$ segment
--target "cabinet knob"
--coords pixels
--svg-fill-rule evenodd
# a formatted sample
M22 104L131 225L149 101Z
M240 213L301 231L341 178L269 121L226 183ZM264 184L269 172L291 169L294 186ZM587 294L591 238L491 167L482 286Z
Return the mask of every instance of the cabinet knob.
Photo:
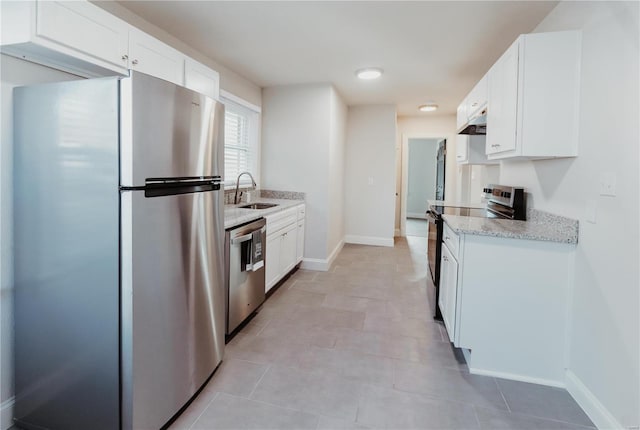
M443 256L444 261L449 261L447 256Z
M138 60L136 59L135 59L132 61L132 65L136 65L138 64Z
M126 55L122 55L121 59L124 61L126 61L128 59L128 55L124 54Z
M445 239L446 240L450 240L450 237L446 236Z
M473 102L475 103L471 103L473 104L470 106L475 107L479 104L477 102Z

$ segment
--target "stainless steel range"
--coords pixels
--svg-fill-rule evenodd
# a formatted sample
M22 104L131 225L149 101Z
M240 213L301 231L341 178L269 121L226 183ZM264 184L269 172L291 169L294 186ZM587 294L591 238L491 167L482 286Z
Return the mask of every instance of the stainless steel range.
M483 189L484 197L488 199L486 208L471 207L444 202L430 206L427 212L429 222L428 245L427 255L432 280L436 290L435 299L435 308L434 319L443 320L437 304L439 297L440 267L443 226L442 215L450 215L474 217L526 220L526 204L524 188L490 184Z

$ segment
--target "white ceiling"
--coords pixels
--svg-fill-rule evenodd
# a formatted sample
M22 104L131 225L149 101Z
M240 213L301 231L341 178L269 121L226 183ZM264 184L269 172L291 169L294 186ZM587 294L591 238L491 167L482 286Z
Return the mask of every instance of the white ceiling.
M387 103L398 104L398 115L430 115L417 112L418 105L431 101L440 105L439 113L454 113L458 103L519 34L530 32L558 2L536 1L429 1L415 2L393 1L263 1L255 2L233 1L122 1L122 5L206 55L218 61L262 87L294 84L332 82L348 105ZM354 70L369 66L384 68L384 77L375 81L359 81L354 74Z

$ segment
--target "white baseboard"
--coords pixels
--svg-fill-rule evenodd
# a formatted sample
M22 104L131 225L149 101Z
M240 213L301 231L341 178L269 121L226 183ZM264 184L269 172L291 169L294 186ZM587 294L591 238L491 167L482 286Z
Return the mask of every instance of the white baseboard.
M0 404L0 429L5 430L9 429L13 424L13 409L15 401L15 397L11 397Z
M323 259L303 258L301 265L301 269L307 270L322 271L328 271L336 258L342 249L344 245L345 241L342 239L334 249L327 259Z
M473 368L469 366L469 372L472 374L488 376L504 379L517 381L542 385L561 388L566 388L564 381L559 381L516 374Z
M599 430L620 429L624 428L608 410L598 399L582 382L571 370L566 370L565 375L565 382L567 390L596 426Z
M377 246L394 247L394 239L392 238L376 237L366 236L350 235L346 235L344 241L345 243L366 245Z

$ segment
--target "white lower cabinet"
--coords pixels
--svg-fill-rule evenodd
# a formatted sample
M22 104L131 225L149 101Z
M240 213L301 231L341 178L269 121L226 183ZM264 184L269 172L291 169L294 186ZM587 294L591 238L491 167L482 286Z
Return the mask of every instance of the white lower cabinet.
M470 234L457 234L445 221L442 247L439 305L447 332L454 345L467 351L467 363L471 372L552 385L564 382L564 356L570 280L568 267L573 264L575 245L542 241L495 237Z
M277 282L280 276L280 260L282 239L280 235L275 234L267 237L265 267L265 292L270 290Z
M301 215L304 216L304 205L288 209L266 216L267 224L267 233L265 269L265 289L267 293L302 260L301 251L304 247L304 218L299 219ZM299 233L302 226L302 234Z
M447 246L443 243L441 251L440 282L439 306L448 335L451 342L455 341L456 308L457 290L457 282L458 262Z

